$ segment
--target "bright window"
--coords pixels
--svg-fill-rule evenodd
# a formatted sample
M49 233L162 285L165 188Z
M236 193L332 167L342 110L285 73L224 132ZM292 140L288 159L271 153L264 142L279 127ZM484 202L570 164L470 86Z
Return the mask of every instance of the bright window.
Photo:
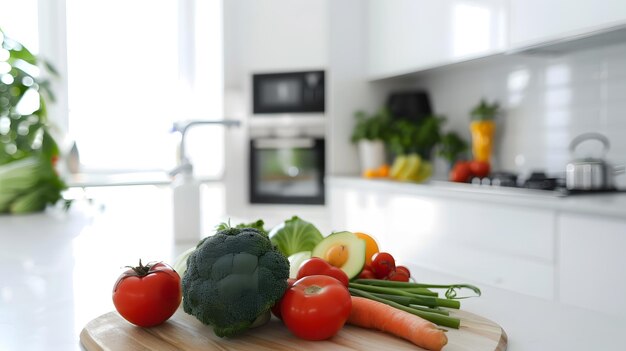
M38 0L0 0L0 26L7 36L25 45L31 52L35 53L39 52L38 22Z
M70 136L76 141L84 171L124 171L167 170L175 167L177 138L170 131L174 122L189 119L222 119L221 26L221 2L197 0L67 0L67 36L69 127ZM218 126L192 129L189 135L187 149L197 174L204 177L219 177L223 171L223 129ZM192 7L191 18L180 18L181 1ZM188 21L196 25L190 26L182 21Z

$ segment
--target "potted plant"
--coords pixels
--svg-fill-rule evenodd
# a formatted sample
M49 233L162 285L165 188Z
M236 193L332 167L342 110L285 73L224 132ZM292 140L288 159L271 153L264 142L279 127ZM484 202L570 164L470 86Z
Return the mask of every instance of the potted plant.
M368 176L386 176L384 170L386 166L386 158L385 143L388 138L391 119L389 111L385 108L381 108L376 114L369 115L362 111L356 112L355 115L356 121L351 138L352 142L357 144L362 174Z
M469 149L467 141L454 132L448 132L442 136L439 146L437 154L448 162L450 166L454 164L457 160L461 159L468 149Z
M38 75L42 69L57 74L51 66L34 55L20 43L8 37L0 29L0 208L0 213L25 213L43 210L49 204L53 204L61 199L61 192L66 187L53 166L60 155L57 144L50 133L47 118L46 101L54 99L49 87L49 82Z
M481 99L480 103L471 110L471 118L470 129L472 137L472 151L474 159L475 160L489 163L491 157L493 140L495 131L495 118L499 111L499 105L495 102L491 104L484 99Z

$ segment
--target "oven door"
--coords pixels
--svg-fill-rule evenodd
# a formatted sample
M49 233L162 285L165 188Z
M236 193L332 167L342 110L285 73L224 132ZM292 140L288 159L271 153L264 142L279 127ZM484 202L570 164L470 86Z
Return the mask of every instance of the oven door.
M250 140L250 203L277 204L324 204L324 197L325 193L324 186L324 140L312 138L260 138Z

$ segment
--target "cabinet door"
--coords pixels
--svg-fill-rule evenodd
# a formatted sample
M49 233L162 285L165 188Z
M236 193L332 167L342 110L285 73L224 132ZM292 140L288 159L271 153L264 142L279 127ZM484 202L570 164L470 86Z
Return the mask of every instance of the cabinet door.
M368 67L370 78L375 79L410 73L503 51L505 47L506 13L505 0L370 0L368 4Z
M626 0L552 0L548 1L542 0L510 0L510 42L512 48L520 48L563 39L609 28L615 26L626 24Z
M560 259L559 283L560 298L562 302L621 316L626 315L626 259L624 252L626 248L626 219L619 219L565 214L560 217L559 223Z

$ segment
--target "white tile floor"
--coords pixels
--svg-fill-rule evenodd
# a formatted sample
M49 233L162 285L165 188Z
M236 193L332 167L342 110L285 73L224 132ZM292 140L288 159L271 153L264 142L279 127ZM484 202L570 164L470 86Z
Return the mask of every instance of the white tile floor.
M0 351L15 350L80 350L78 336L85 324L92 319L113 309L111 295L113 284L125 265L136 265L140 257L144 261L159 260L172 264L176 255L194 244L192 243L175 243L172 231L171 191L168 187L137 186L133 187L113 187L88 189L86 195L94 200L92 204L78 200L68 214L53 209L41 214L22 216L0 216ZM205 212L205 222L216 221L224 214ZM220 206L208 206L209 210L220 211Z

